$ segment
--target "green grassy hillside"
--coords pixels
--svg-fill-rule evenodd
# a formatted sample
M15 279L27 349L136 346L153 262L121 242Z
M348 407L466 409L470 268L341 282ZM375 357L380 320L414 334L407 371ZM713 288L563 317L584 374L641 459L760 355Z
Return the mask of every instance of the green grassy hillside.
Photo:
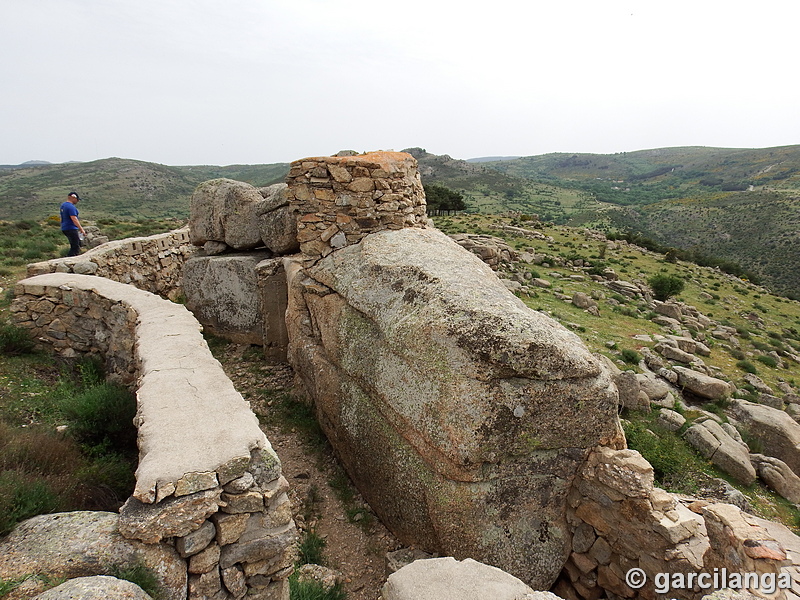
M542 181L581 192L604 209L585 212L578 207L578 213L556 222L576 224L579 220L596 228L639 231L666 245L695 250L737 263L757 274L775 290L800 298L800 262L796 250L800 227L800 145L764 149L735 149L692 147L659 149L609 155L577 154L551 154L483 164L505 174L533 181Z
M800 225L800 145L763 149L736 149L693 147L667 148L605 155L591 154L549 154L515 159L473 163L441 155L433 155L418 147L405 150L417 158L423 183L440 183L463 194L470 211L488 214L519 212L539 215L543 220L562 225L589 227L603 231L638 231L664 245L690 249L738 263L759 276L776 291L800 298L800 259L796 251ZM189 197L199 182L223 176L261 186L284 180L288 164L178 167L114 158L86 163L71 163L0 170L0 220L43 219L54 214L68 192L76 189L85 200L80 206L82 215L89 219L116 218L124 220L188 217Z
M58 207L70 191L77 191L83 200L79 207L82 213L93 219L116 218L127 220L145 218L187 218L190 197L197 185L203 181L219 177L225 177L248 182L258 186L267 185L283 179L289 165L281 164L268 165L200 166L174 167L133 160L112 158L85 163L71 163L0 170L0 220L43 219L58 213Z

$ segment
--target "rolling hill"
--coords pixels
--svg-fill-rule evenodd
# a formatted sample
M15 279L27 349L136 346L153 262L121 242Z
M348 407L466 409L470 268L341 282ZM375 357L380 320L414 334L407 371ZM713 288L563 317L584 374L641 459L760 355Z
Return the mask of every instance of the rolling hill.
M694 147L666 148L608 155L559 153L490 162L464 163L459 173L455 160L418 153L422 172L428 171L431 179L463 192L471 209L486 213L514 210L537 213L545 220L608 231L636 231L666 246L672 246L738 263L758 276L774 290L800 298L800 257L796 256L800 233L800 145L764 149L737 149ZM500 180L491 170L508 177Z
M127 219L142 219L167 217L188 218L189 198L198 184L209 179L224 177L244 181L260 186L282 181L288 169L287 164L215 166L188 166L176 167L119 158L111 158L85 163L66 163L0 170L0 220L42 219L57 214L59 205L70 191L76 190L83 200L79 209L90 219L109 217Z
M800 257L796 256L800 233L800 145L761 149L678 147L612 154L558 153L517 158L491 157L466 161L429 153L421 148L405 149L418 159L423 183L440 183L462 193L470 211L491 214L517 212L538 214L541 220L611 232L637 231L665 246L672 246L738 263L753 272L777 292L800 298ZM85 201L80 207L86 218L146 219L164 217L187 218L190 194L200 182L217 177L228 177L261 186L283 180L289 164L214 166L169 166L117 158L89 162L0 168L0 220L41 219L54 214L68 191L77 190Z

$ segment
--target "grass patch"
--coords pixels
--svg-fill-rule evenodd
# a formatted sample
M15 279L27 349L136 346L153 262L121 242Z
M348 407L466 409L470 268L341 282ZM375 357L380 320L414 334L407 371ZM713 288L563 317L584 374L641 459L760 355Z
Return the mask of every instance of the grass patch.
M347 595L341 584L337 583L333 587L327 588L319 582L311 580L300 580L295 572L289 577L290 595L290 600L345 600Z
M622 422L629 447L636 450L653 466L655 478L658 484L668 491L682 493L695 493L709 477L706 464L679 436L657 424L655 415L644 417L635 414L635 420Z
M260 420L266 424L277 426L284 432L295 431L301 434L302 441L314 451L321 452L330 446L316 418L313 407L307 403L296 399L286 391L280 390L263 390L262 395L270 408L268 414L259 416Z
M317 534L314 530L304 532L301 538L298 547L298 554L297 565L312 564L324 565L326 561L324 557L324 551L326 544L326 540Z
M136 563L128 566L115 565L110 568L110 575L119 579L128 581L137 585L155 600L160 600L164 597L164 593L154 572L142 563Z

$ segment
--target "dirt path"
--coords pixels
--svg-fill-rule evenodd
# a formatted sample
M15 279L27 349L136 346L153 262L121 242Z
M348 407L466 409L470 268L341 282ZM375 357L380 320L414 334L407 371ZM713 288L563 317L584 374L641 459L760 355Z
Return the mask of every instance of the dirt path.
M348 600L376 600L387 576L385 555L389 551L397 549L401 546L371 512L338 465L327 444L310 444L301 427L293 427L277 415L278 404L293 388L293 373L289 365L266 365L255 347L230 344L214 351L235 387L248 401L262 424L262 428L282 461L283 473L290 485L290 496L297 526L301 532L313 531L327 542L323 551L327 566L342 572Z

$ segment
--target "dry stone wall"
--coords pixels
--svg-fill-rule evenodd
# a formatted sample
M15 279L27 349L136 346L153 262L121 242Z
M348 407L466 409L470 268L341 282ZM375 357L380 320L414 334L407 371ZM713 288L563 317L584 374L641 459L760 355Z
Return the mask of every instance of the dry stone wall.
M293 162L287 178L289 205L297 214L297 234L301 251L306 258L313 259L329 255L333 250L357 243L367 234L387 229L397 230L406 227L425 227L427 223L425 196L415 160L410 154L391 152L374 152L362 155L308 158Z
M674 586L668 593L658 593L654 578L660 573L667 573L673 581L676 576L703 573L755 573L760 578L764 573L776 578L782 573L791 578L791 587L797 589L798 573L786 550L760 521L729 504L712 504L687 498L682 500L654 486L652 467L635 451L600 447L593 451L579 472L569 496L567 519L571 526L572 550L559 580L552 591L568 600L596 600L600 598L676 598L695 600L714 590L695 584L683 589ZM641 589L630 588L625 575L632 569L642 569L649 579ZM779 589L774 598L797 597L789 590ZM729 587L736 587L734 578L726 578ZM728 586L718 583L715 588Z
M128 539L173 546L186 561L189 598L288 598L287 578L293 561L292 548L296 534L280 462L258 425L257 419L210 353L200 333L200 325L185 308L138 289L103 278L62 272L28 278L17 284L12 310L18 324L27 329L42 343L69 357L77 353L104 355L111 377L137 388L137 425L140 456L133 495L120 510L119 531Z
M152 293L175 300L181 296L181 275L184 261L197 250L190 242L188 227L170 232L147 237L131 238L108 242L75 257L60 258L28 265L27 273L29 277L49 273L71 273L100 276L122 283L129 284Z

